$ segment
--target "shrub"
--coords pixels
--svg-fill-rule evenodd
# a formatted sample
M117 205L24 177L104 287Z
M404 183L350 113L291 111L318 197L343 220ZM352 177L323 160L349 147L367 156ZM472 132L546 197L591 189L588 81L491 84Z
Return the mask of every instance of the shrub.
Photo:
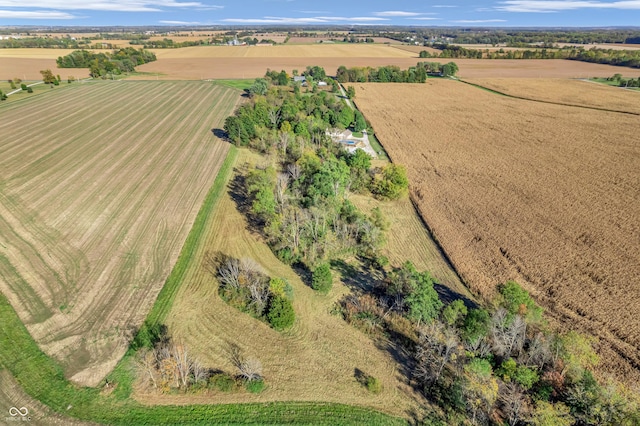
M382 384L379 379L376 378L372 376L368 376L366 379L366 386L368 390L372 393L377 394L381 392L382 390Z
M259 393L263 391L265 387L265 384L263 379L259 379L257 380L246 381L245 383L245 387L248 392L255 393Z
M312 277L312 288L317 291L324 294L328 293L332 287L333 280L332 275L329 265L330 264L324 263L317 267L313 272Z
M268 320L272 327L277 330L284 330L290 328L293 324L295 320L295 313L291 301L283 295L274 295L271 299L268 314L267 313Z
M33 93L33 91L32 87L28 87L27 89L27 93Z
M223 392L230 392L235 389L237 384L234 378L228 374L224 373L221 373L213 375L209 378L208 386L210 389L214 389Z
M23 90L27 90L27 85L23 83L21 85L21 89Z

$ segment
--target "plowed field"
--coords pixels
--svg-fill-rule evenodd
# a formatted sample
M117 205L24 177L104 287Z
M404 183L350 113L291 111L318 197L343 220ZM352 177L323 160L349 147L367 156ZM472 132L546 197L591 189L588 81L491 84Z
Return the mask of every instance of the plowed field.
M68 376L81 384L94 385L112 368L125 351L127 334L143 321L172 267L203 200L229 148L213 135L211 129L219 126L232 111L238 99L238 92L208 83L190 82L104 82L73 85L0 108L0 153L0 287L42 349L62 363Z
M356 102L376 130L376 134L393 160L408 167L411 193L423 216L463 277L475 291L488 297L494 294L496 285L510 279L518 280L547 308L557 327L582 330L598 337L603 369L637 381L640 377L640 262L640 151L637 116L509 98L454 81L431 81L424 85L356 84Z

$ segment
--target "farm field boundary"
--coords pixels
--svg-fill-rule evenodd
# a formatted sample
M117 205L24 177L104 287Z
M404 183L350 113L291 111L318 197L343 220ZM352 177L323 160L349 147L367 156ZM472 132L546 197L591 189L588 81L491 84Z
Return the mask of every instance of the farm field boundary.
M538 99L531 97L520 96L497 90L491 87L463 79L457 79L458 81L493 93L511 98L516 99L555 105L580 108L593 110L625 114L640 116L640 112L635 112L626 110L622 110L586 105L582 105L573 103L569 103Z

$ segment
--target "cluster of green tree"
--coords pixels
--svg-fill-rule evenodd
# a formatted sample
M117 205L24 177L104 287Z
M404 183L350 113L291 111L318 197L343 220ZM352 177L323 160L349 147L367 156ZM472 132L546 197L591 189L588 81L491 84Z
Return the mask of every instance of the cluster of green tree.
M465 424L552 425L636 425L640 420L640 397L625 386L612 382L600 386L591 371L598 361L591 339L573 332L559 334L548 331L541 309L524 289L513 281L499 287L499 296L493 309L469 308L459 299L443 307L433 286L433 280L427 272L418 272L410 262L399 268L393 268L371 293L347 296L341 303L340 310L346 320L366 332L376 335L401 336L398 340L414 356L412 376L427 397L441 408L436 414L444 424Z
M369 216L358 211L347 199L348 191L371 192L381 198L397 198L407 193L408 182L404 168L391 164L382 169L372 169L370 157L362 149L349 154L327 134L329 129L344 128L361 120L366 127L365 120L342 101L326 92L314 93L304 96L279 87L270 87L265 96L254 95L249 103L240 107L233 116L228 117L224 127L230 139L240 146L250 146L263 152L276 152L281 160L278 166L250 170L246 175L244 189L248 198L253 222L259 225L276 255L288 264L301 263L312 269L348 252L375 261L379 260L379 248L383 241L383 222L378 211Z
M347 37L343 37L342 41L346 43L374 43L375 41L373 38L369 37L357 37L353 35Z
M324 91L303 96L296 85L292 93L289 89L290 80L285 72L269 71L266 79L257 79L248 91L252 96L252 102L240 107L233 116L226 118L224 129L231 140L239 146L249 146L264 152L280 147L283 152L295 152L298 157L305 146L305 141L311 140L315 145L328 138L326 134L327 129L336 128L344 129L356 124L367 126L363 117L334 96ZM284 87L271 86L271 82L284 83Z
M607 78L607 81L611 81L615 83L620 87L640 87L640 77L636 79L630 78L625 78L620 74L616 74L611 77Z
M259 265L251 259L238 259L226 257L220 260L217 271L220 284L219 291L220 296L228 303L235 308L267 323L276 330L285 330L291 327L295 320L295 312L292 304L293 290L286 280L279 278L270 278L266 276Z
M81 48L82 46L87 44L87 42L82 40L78 41L73 39L66 38L32 37L26 38L0 40L0 48L51 48L72 49Z
M444 77L448 77L455 76L459 70L458 66L455 62L451 62L444 64L437 62L422 62L421 64L426 70L428 75L436 75Z
M353 154L346 153L336 144L329 142L331 146L320 146L315 149L307 149L294 163L290 157L283 162L280 174L273 168L251 170L246 177L246 191L251 205L250 214L260 226L274 253L283 261L290 264L302 264L314 272L312 286L323 293L329 290L331 280L322 279L318 267L330 261L350 254L355 255L374 263L384 263L379 251L384 241L384 220L377 209L368 216L357 210L347 197L348 190L374 191L381 197L398 197L406 193L407 183L405 169L390 164L381 171L371 170L370 157L359 149Z
M61 80L60 75L53 75L52 71L49 69L45 69L47 70L41 70L40 72L42 76L44 84L56 85L56 86L60 84Z
M341 65L336 72L336 78L340 83L353 82L392 82L415 83L425 83L427 76L427 72L423 65L419 63L414 67L411 67L405 71L396 66L384 66L376 68L370 67L357 67L347 68Z
M0 101L5 101L7 99L7 95L3 92L2 91L1 89L0 91Z
M126 47L112 53L96 53L85 50L77 50L63 57L59 57L56 61L59 68L89 68L91 76L95 78L100 77L104 77L109 74L118 74L135 71L135 66L140 65L157 60L155 54L149 51L141 49L137 50L131 47Z
M135 45L141 45L144 49L157 48L178 48L195 46L206 45L210 44L208 40L199 40L176 42L172 39L165 38L161 40L145 40L141 39L131 40L128 44Z

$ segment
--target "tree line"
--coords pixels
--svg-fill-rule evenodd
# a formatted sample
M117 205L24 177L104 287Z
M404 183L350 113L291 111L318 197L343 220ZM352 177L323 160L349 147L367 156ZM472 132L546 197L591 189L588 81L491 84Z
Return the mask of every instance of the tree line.
M396 66L366 67L356 67L348 68L344 66L340 66L336 72L336 78L340 83L353 82L391 82L414 83L424 83L427 78L427 71L423 63L418 63L415 67L411 67L405 70L403 70Z
M640 50L620 50L595 48L587 49L580 47L569 46L561 48L548 48L520 50L507 50L501 49L493 51L486 49L475 49L447 44L434 44L433 47L440 50L440 53L434 54L425 50L419 53L420 58L428 58L432 57L445 58L495 59L561 59L574 60L620 66L640 68Z
M155 61L156 57L154 53L143 49L136 49L131 47L127 47L118 50L112 53L101 52L97 53L86 50L77 50L65 56L57 58L56 62L59 68L89 68L91 76L95 78L104 77L109 74L114 74L118 75L123 73L135 71L136 66Z

